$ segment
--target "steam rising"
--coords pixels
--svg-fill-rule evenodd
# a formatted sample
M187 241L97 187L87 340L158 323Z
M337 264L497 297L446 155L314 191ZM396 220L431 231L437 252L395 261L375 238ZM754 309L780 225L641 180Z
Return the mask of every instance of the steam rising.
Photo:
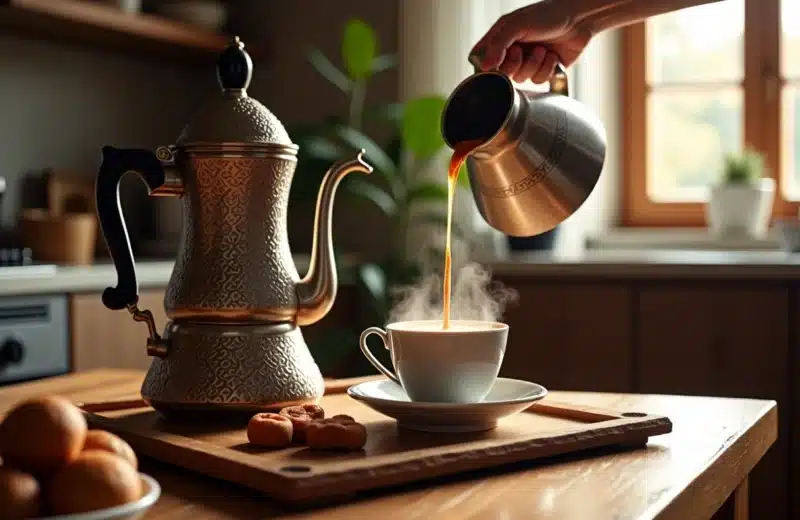
M500 282L492 282L490 272L477 263L469 263L457 269L453 265L453 273L451 301L451 320L460 320L500 321L508 303L516 301L518 294L515 290L503 286ZM396 302L390 312L389 323L417 320L439 320L443 319L442 277L435 272L424 277L415 285L394 289L394 298Z

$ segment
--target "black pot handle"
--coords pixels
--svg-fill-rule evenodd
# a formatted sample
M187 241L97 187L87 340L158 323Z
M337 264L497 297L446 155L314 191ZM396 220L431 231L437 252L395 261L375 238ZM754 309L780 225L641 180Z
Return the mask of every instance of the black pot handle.
M106 287L102 295L102 303L111 310L130 308L138 303L138 285L134 265L134 259L119 197L119 184L122 177L129 172L137 173L144 181L150 193L164 184L166 179L165 169L155 154L148 150L140 149L120 149L105 145L102 150L102 157L96 183L96 207L103 235L117 272L117 287Z

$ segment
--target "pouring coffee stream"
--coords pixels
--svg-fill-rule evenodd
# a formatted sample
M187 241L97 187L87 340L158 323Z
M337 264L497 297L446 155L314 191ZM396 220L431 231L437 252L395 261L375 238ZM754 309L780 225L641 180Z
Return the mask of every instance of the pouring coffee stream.
M333 252L331 224L334 195L341 180L351 172L371 173L372 167L364 161L363 150L353 158L333 165L323 179L317 201L311 259L307 274L300 279L290 250L287 232L287 210L290 186L296 165L298 146L293 144L282 123L263 105L246 94L252 75L252 61L238 37L218 57L217 74L223 95L212 98L186 126L174 146L160 147L155 154L147 150L104 147L96 185L98 215L103 233L117 271L118 283L103 292L103 303L111 310L127 309L135 320L148 324L147 353L154 358L142 387L142 397L153 407L166 412L190 410L259 411L319 400L324 390L324 380L303 339L300 327L321 320L332 307L337 291L337 275ZM169 322L160 335L151 313L138 307L138 288L133 256L118 197L121 177L130 171L140 174L152 196L180 196L183 215L181 244L163 302Z
M549 231L575 213L587 199L596 185L604 164L606 152L606 134L598 115L570 97L568 75L559 63L551 79L549 92L541 93L516 87L506 75L496 71L479 72L479 56L474 55L469 58L476 72L460 83L447 100L442 116L442 132L446 144L454 150L448 174L448 224L443 287L443 327L449 327L452 278L452 262L450 251L452 204L458 173L462 162L466 163L472 193L480 214L490 226L510 236L527 237Z
M456 144L449 164L447 185L448 185L447 219L444 272L443 279L443 328L448 329L450 324L451 310L452 282L452 226L454 198L456 190L459 173L462 165L470 153L478 146L482 143L482 140L470 140Z
M606 153L606 134L601 121L594 112L570 96L568 76L560 66L551 79L549 92L537 92L516 87L506 75L496 71L477 72L461 82L449 96L442 114L442 133L446 144L453 148L459 143L475 139L483 141L469 156L466 161L471 190L480 213L489 225L507 235L523 237L536 235L548 231L568 218L584 203L596 185L603 167Z

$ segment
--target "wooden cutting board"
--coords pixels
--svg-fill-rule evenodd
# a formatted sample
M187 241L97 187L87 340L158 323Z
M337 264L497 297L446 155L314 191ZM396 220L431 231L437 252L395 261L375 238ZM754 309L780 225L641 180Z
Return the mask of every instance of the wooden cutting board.
M349 453L315 452L301 446L278 450L258 449L248 444L245 430L246 418L236 423L211 421L191 422L164 417L148 407L102 412L86 413L91 426L114 432L129 442L138 454L147 456L213 477L253 488L278 501L293 502L327 498L365 490L410 482L611 445L644 446L649 437L671 432L673 423L666 417L646 414L639 410L628 414L555 402L548 398L533 405L525 412L502 420L497 428L491 431L466 434L430 434L397 429L395 421L374 411L343 393L350 382L332 381L326 385L326 394L321 403L327 415L347 414L366 425L369 439L363 451Z

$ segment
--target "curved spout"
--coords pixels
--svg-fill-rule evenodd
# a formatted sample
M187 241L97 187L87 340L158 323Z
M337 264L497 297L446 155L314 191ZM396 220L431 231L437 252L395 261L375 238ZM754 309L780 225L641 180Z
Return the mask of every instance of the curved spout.
M313 241L309 270L297 287L298 306L296 322L301 326L313 324L323 318L330 310L336 297L338 284L332 238L332 223L333 203L338 185L345 176L355 171L370 174L374 169L362 159L366 151L362 149L354 159L335 164L329 169L322 182L316 206Z

